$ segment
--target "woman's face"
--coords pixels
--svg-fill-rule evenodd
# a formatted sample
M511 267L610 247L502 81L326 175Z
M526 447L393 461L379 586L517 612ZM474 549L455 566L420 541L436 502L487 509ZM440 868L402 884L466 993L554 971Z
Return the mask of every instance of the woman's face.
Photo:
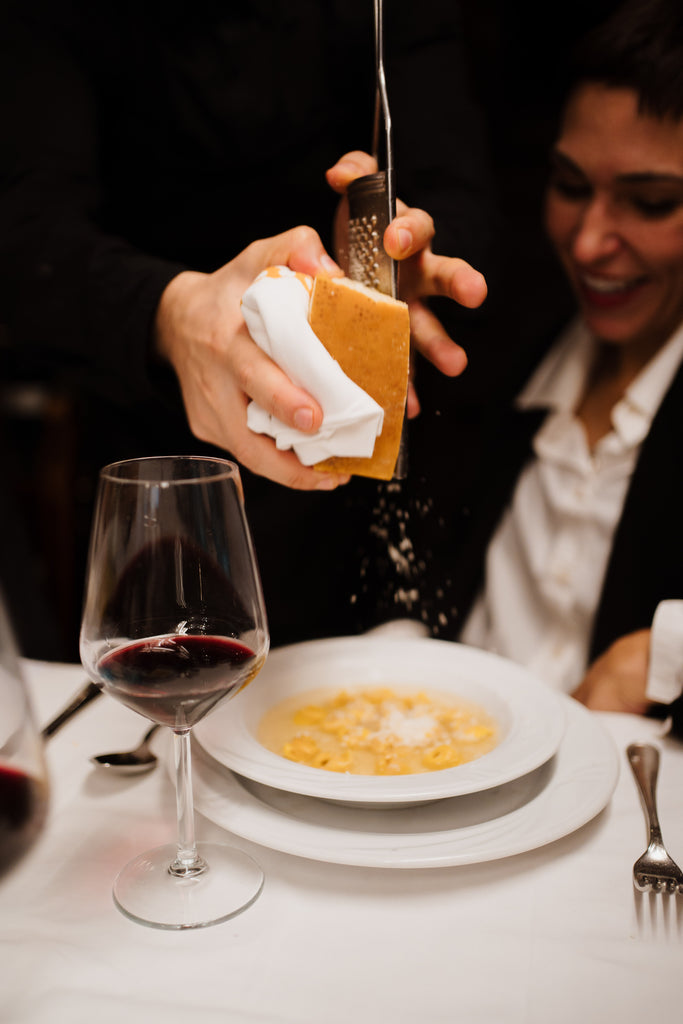
M586 83L571 96L552 158L552 171L546 198L546 228L568 275L589 328L602 340L639 347L647 356L663 344L683 318L683 121L665 120L638 114L636 92Z

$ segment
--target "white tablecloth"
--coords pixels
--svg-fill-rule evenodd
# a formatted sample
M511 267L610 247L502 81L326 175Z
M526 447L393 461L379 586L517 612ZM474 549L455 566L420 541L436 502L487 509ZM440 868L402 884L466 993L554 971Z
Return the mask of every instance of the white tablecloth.
M639 897L632 887L631 866L646 843L640 802L623 751L633 738L659 738L661 725L626 715L601 715L622 754L621 778L609 807L590 824L545 848L490 863L424 870L389 870L342 867L285 855L234 837L234 844L254 854L266 872L265 889L253 907L226 923L194 932L164 932L134 924L115 909L110 884L121 865L144 849L175 838L173 789L165 770L134 778L109 777L89 765L90 754L133 745L146 729L141 718L106 697L97 700L47 743L52 789L49 822L38 844L20 866L0 884L0 1020L9 1024L157 1024L232 1022L305 1024L451 1022L467 1024L636 1024L657 1013L663 1021L680 1020L683 1008L680 980L683 963L683 898ZM663 740L658 808L671 853L683 863L683 744ZM80 667L24 663L39 722L45 723L85 681ZM199 816L198 837L226 839L226 833Z

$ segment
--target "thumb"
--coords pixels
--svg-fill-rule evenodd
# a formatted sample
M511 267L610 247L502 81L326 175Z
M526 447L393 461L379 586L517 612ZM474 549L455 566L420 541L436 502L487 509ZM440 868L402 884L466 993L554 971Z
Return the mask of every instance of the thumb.
M327 253L319 236L315 230L306 226L299 226L269 240L270 242L269 262L287 265L293 270L314 276L320 273L330 276L339 276L342 272L339 266Z

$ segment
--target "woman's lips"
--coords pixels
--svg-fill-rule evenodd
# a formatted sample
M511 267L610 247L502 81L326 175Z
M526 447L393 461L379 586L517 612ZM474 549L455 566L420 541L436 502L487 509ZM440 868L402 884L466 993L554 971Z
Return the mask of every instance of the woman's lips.
M577 275L580 293L584 301L595 308L604 309L614 309L627 305L643 288L647 283L647 278L643 277L624 279L612 279L583 274Z

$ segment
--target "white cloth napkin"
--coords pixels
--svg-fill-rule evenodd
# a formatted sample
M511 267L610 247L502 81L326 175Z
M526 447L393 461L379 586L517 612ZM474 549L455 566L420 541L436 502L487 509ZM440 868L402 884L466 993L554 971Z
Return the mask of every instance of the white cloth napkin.
M345 375L308 324L308 310L313 278L296 273L285 267L273 267L261 273L242 296L242 312L251 337L289 377L292 382L308 391L320 403L324 414L321 428L314 434L306 434L288 426L269 414L253 401L248 405L247 424L252 431L272 436L279 450L293 449L303 465L310 466L331 456L368 457L372 455L377 436L381 433L384 415L382 407Z
M668 705L683 694L683 599L668 599L660 602L656 609L651 628L649 666L646 695L651 700Z

